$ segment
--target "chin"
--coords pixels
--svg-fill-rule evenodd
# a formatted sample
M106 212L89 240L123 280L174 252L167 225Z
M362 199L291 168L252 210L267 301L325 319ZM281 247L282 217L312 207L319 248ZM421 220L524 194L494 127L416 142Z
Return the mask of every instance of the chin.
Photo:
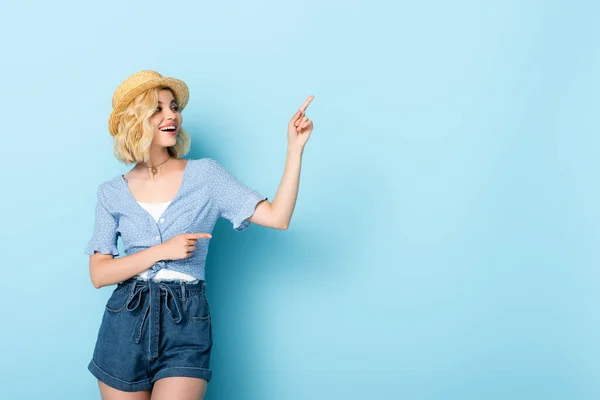
M171 147L177 144L177 137L173 137L172 139L165 140L163 144L164 147Z

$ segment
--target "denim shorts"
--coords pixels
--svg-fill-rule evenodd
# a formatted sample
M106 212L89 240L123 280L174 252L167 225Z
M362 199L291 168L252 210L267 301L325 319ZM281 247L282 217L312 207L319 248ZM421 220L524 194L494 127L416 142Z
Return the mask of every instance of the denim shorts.
M107 302L92 359L88 366L91 373L100 381L118 390L131 392L151 389L156 380L167 377L190 377L210 380L212 373L209 367L212 344L212 333L210 311L206 296L206 281L197 281L193 283L166 281L143 280L132 278L118 285Z

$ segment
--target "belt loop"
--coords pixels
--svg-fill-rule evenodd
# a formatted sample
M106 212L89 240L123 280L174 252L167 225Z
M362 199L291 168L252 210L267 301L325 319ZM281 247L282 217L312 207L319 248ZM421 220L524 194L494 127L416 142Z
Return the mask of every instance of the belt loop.
M133 279L131 287L131 293L132 297L135 292L136 285L137 283L137 279Z
M183 301L185 302L186 300L186 287L184 282L182 281L180 285L181 286L182 300Z

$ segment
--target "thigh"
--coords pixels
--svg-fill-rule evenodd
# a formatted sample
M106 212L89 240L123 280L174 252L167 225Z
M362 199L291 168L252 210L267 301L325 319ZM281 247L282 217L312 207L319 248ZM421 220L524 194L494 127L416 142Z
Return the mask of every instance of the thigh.
M174 399L183 400L203 400L206 392L207 385L207 381L199 378L177 377L166 377L158 380L154 383L151 400L170 400Z
M118 390L109 386L102 382L98 381L99 386L102 400L150 400L151 398L150 391L127 392Z

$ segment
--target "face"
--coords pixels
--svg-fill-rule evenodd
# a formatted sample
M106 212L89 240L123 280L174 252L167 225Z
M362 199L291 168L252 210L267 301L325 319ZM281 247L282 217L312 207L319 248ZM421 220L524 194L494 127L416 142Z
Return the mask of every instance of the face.
M171 91L167 89L163 89L158 92L158 105L155 113L151 116L150 121L154 134L152 144L156 146L166 147L170 147L176 144L176 139L181 127L182 117L179 108Z

